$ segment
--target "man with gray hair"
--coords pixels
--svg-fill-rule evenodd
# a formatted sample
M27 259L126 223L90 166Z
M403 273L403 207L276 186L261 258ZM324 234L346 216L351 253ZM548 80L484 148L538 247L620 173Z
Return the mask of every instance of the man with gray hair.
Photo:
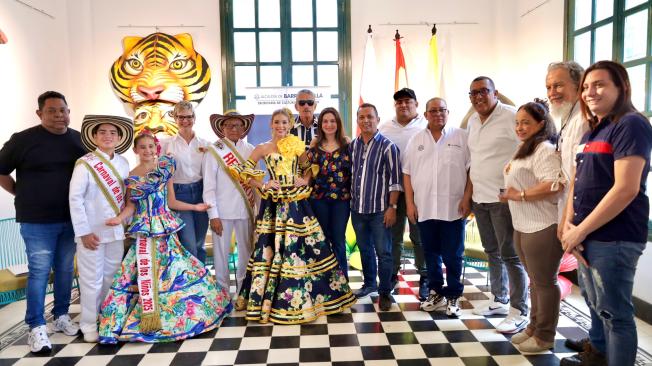
M290 133L300 138L306 145L306 149L310 146L311 140L317 136L317 119L314 113L317 105L316 96L310 89L302 89L297 94L295 104L295 108L298 113Z
M559 135L557 143L557 151L561 154L562 170L568 182L572 178L575 167L576 150L582 137L589 129L589 125L582 115L579 105L580 90L579 86L584 70L581 65L573 61L555 62L549 64L546 79L546 89L551 108L550 112L554 119L559 122ZM578 352L583 351L585 344L589 343L589 337L579 339L567 339L565 345L569 348ZM559 223L565 222L563 217L568 196L568 187L564 187L564 191L560 196L558 205L559 209Z

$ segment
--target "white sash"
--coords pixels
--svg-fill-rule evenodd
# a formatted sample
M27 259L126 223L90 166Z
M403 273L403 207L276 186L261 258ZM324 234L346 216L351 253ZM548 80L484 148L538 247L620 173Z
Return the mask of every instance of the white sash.
M96 150L85 155L77 160L76 164L82 164L87 167L101 191L117 216L124 207L124 195L125 189L123 179L113 165L104 157L100 155Z
M141 321L140 328L141 332L152 332L161 328L161 321L157 310L158 306L156 266L156 242L153 238L138 234L136 238L136 246L137 280L139 292L139 299L141 306Z
M240 155L235 147L226 139L222 139L211 145L210 144L208 149L211 154L216 160L232 181L244 199L251 222L255 224L255 218L254 209L256 201L253 189L249 186L233 178L228 172L228 167L236 165L243 164L246 160Z

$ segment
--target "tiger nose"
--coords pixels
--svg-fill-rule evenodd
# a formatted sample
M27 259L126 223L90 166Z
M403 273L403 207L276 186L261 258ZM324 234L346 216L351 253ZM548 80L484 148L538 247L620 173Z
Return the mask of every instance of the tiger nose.
M160 95L164 90L164 86L157 86L151 87L143 86L139 86L137 89L140 94L146 97L147 100L155 100L159 99Z

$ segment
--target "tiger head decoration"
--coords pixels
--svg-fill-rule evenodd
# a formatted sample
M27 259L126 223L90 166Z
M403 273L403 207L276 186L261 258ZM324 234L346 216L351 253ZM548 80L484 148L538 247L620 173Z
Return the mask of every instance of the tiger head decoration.
M189 101L195 106L201 102L207 93L210 84L211 74L208 63L194 48L191 34L184 33L172 36L164 33L157 32L144 37L128 36L123 39L123 54L112 64L110 76L111 84L117 96L134 110L134 128L136 134L145 128L155 133L174 135L178 129L171 112L175 104L183 100Z

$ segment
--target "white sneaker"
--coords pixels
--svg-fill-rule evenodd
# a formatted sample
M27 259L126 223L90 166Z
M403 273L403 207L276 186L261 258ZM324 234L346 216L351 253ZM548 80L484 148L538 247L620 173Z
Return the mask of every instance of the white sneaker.
M430 290L430 292L426 300L420 304L420 309L428 312L435 311L442 311L446 310L446 298L438 294L434 290Z
M529 318L521 314L520 310L510 307L509 311L509 315L500 323L496 326L496 330L501 333L515 333L520 331L526 327L529 322Z
M472 314L484 316L493 315L505 315L509 313L509 304L504 304L494 299L486 302L485 304L475 308L472 310Z
M459 300L458 296L453 298L448 298L447 300L447 304L446 313L448 317L458 317L462 314L461 309L459 304Z
M52 350L52 346L47 334L47 327L44 325L30 329L28 336L28 342L30 349L31 353L47 353Z
M78 334L79 328L77 324L73 323L69 315L65 314L60 316L54 320L52 327L53 332L62 332L69 336L74 336Z
M97 343L99 339L99 333L96 331L92 331L90 332L83 332L83 336L84 342L89 343Z

